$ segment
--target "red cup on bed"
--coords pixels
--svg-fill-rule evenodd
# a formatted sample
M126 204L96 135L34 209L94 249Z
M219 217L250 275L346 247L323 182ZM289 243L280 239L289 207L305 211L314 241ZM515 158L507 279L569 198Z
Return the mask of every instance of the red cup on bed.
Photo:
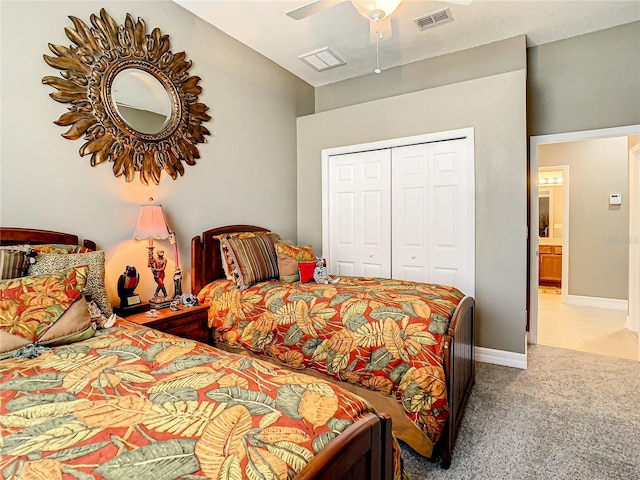
M307 283L314 279L313 278L314 270L316 265L316 261L306 261L302 262L298 262L298 266L300 275L300 283Z

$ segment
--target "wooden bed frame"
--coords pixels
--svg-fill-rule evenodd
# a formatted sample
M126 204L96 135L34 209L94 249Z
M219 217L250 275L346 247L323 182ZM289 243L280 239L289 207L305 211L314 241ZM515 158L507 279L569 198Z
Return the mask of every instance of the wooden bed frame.
M385 411L393 417L396 436L404 441L418 453L434 460L441 458L442 468L447 469L450 465L452 452L462 419L475 379L475 300L471 297L464 297L454 312L444 344L444 367L447 380L447 387L450 415L444 431L430 456L423 449L424 434L414 433L418 430L404 414L402 406L398 404L384 409L375 399L385 397L385 406L389 406L388 398L382 394L353 385L349 383L331 379L346 389L364 396L380 411ZM193 237L191 243L191 290L195 295L205 286L215 280L225 277L223 269L219 241L214 236L227 233L269 231L265 228L251 225L230 225L204 231L200 236ZM275 363L279 362L264 356L252 354ZM242 354L239 350L224 348L221 344L216 346ZM406 428L399 427L409 425L414 432L408 433ZM308 372L312 375L316 372Z
M79 245L79 239L77 235L70 234L52 231L14 227L0 227L0 245L37 244L56 244ZM83 246L96 251L96 243L90 240L83 240Z
M302 480L332 480L337 479L352 480L391 480L393 475L392 428L391 418L385 415L368 414L347 428L305 466L295 478ZM52 231L14 227L0 227L0 245L37 244L45 244L49 243L79 245L79 239L77 235ZM83 240L84 247L96 250L96 243L89 240Z

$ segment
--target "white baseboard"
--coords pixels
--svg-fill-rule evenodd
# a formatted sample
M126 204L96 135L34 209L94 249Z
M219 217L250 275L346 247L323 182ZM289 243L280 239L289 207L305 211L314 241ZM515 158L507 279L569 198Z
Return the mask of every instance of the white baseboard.
M589 307L613 309L627 311L628 309L628 302L627 300L598 297L593 297L573 295L567 295L565 299L563 299L564 303L572 305L585 306Z
M479 347L475 346L475 359L480 362L494 364L523 369L527 369L527 354L491 349L483 347Z

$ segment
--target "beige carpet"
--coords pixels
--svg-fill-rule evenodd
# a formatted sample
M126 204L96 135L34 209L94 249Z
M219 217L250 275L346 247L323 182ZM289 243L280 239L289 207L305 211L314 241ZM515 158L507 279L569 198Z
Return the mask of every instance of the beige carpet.
M632 361L545 346L537 345L529 349L529 369L523 370L481 363L477 364L477 380L466 411L449 470L441 470L439 466L417 455L403 444L405 467L412 479L519 479L623 480L640 479L640 363Z

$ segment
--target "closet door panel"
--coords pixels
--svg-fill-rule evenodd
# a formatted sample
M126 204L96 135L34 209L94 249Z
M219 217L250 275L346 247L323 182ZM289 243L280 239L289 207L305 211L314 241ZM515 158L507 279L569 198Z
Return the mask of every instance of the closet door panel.
M430 280L430 283L437 283L437 284L454 286L458 287L460 281L459 276L459 270L455 268L450 269L446 268L438 267L434 267L432 274L432 280Z
M335 263L335 267L331 268L329 265L328 267L332 273L332 275L334 271L336 275L343 276L355 276L355 262L343 261L338 261Z
M474 212L470 206L470 179L473 173L467 157L467 144L464 139L429 144L429 172L430 194L428 215L430 219L430 238L428 247L430 260L430 281L455 286L466 293L472 294L474 290L474 266L471 262L470 248L473 248L474 241L471 237L470 223L474 221Z
M470 261L469 250L473 245L469 223L474 221L469 201L470 182L473 178L467 155L467 140L453 140L392 148L392 277L405 280L453 285L466 292L473 292L474 266Z
M353 192L344 192L338 194L336 197L336 204L337 228L336 232L338 245L354 245L354 211L355 201Z
M378 276L389 277L391 273L390 262L390 193L389 188L390 162L390 154L387 150L332 156L329 161L329 231L330 249L328 261L329 273L336 275Z
M428 281L428 237L429 233L428 224L428 145L415 145L404 147L392 148L392 278L421 282Z

